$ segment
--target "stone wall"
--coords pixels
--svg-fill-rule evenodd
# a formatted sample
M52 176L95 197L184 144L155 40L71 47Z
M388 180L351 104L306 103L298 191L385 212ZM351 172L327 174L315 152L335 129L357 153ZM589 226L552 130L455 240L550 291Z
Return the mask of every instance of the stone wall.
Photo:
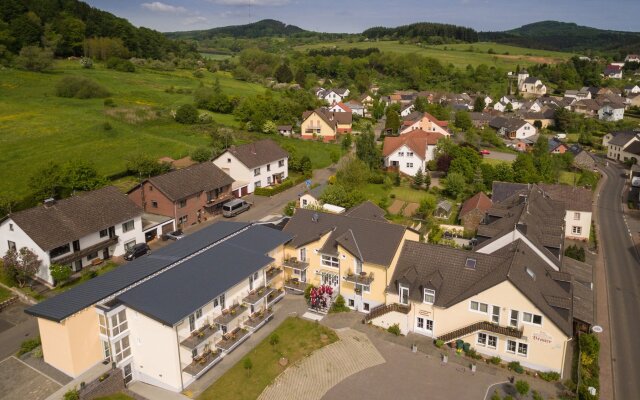
M113 369L105 373L110 375L102 381L98 379L88 384L79 391L80 400L92 400L100 397L104 397L109 395L123 391L125 389L123 373L121 369Z

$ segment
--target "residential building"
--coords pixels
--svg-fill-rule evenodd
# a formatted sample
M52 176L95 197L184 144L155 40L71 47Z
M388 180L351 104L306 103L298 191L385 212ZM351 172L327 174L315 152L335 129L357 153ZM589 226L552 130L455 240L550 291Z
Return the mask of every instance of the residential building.
M592 155L587 151L584 150L580 145L576 144L569 145L569 151L571 151L574 156L572 164L575 167L579 169L591 171L595 170L596 166L596 162Z
M321 139L326 142L336 140L339 134L351 132L352 126L352 113L332 112L325 108L319 108L312 111L307 111L303 113L301 127L301 134L303 139Z
M334 296L338 294L342 295L351 309L366 313L385 302L385 289L389 283L397 257L405 240L418 240L418 233L401 226L387 222L384 218L384 211L368 201L342 214L334 214L304 209L297 209L294 215L282 231L294 237L285 247L285 286L289 290L303 292L307 284L320 285L327 285L333 288Z
M635 157L640 160L635 153L636 142L640 142L640 132L634 131L617 131L606 134L603 138L603 145L607 150L607 158L623 162Z
M0 256L4 256L10 248L18 251L23 248L29 249L37 256L41 263L35 275L37 279L50 285L56 284L50 272L50 265L69 265L76 272L96 262L123 255L127 250L137 243L144 243L145 239L142 228L142 220L143 210L112 185L100 189L84 193L62 200L49 199L42 205L25 210L9 214L0 220Z
M590 284L578 283L569 272L559 272L549 267L539 255L521 240L515 240L497 254L480 254L449 247L411 241L405 242L387 290L386 305L373 310L364 320L385 328L397 323L402 333L420 334L449 343L461 340L472 345L475 350L486 357L499 357L506 362L517 361L525 367L540 371L554 371L562 374L570 368L565 364L574 332L574 324L590 325L593 321L593 295ZM584 302L584 307L576 304Z
M132 189L127 194L130 200L149 213L166 216L173 218L178 226L182 227L187 226L200 222L220 213L224 202L232 198L231 191L234 180L226 173L209 161L146 179Z
M524 112L520 110L515 113L516 116L529 123L535 127L537 121L542 129L546 128L555 124L555 109L547 106L543 106L540 112Z
M104 361L112 363L123 371L125 382L138 381L179 393L211 368L273 317L272 305L281 298L283 244L292 238L289 234L264 226L232 222L218 222L165 247L27 309L27 313L37 318L44 360L48 364L74 378Z
M469 113L472 123L475 128L483 128L489 125L489 123L495 116L491 114L483 112L473 112Z
M325 101L326 103L331 104L343 101L346 97L348 97L350 93L349 89L340 88L332 89L327 89L319 88L316 92L316 96L320 99Z
M327 109L331 112L338 113L342 112L349 113L353 113L351 109L348 106L341 102L336 102L338 103L334 103Z
M453 205L452 204L452 203L446 200L441 200L436 206L435 210L434 210L433 214L435 218L446 219L450 217Z
M293 129L292 125L279 125L277 128L279 134L285 136L289 137L290 136L293 134Z
M502 113L506 111L507 107L506 104L500 101L494 104L493 109Z
M366 109L364 105L360 102L356 100L351 100L349 101L344 103L346 107L348 107L351 111L353 115L357 115L361 117L365 117L366 111Z
M458 216L460 222L464 227L465 232L474 233L480 224L484 219L487 212L492 207L492 200L483 192L479 192L468 199L463 203Z
M243 145L231 147L212 162L236 181L234 189L234 194L239 197L249 193L253 193L256 187L266 187L279 184L288 177L288 153L274 141L270 139L265 139Z
M343 207L325 203L321 200L321 196L328 184L322 184L308 190L303 194L299 198L299 207L307 209L322 210L330 213L339 214L343 213L347 210Z
M413 104L406 104L401 108L400 115L401 117L405 117L409 116L413 111L414 113L415 105Z
M524 97L537 97L545 95L547 92L547 87L543 84L541 80L537 78L529 76L529 75L525 69L517 75L518 83L518 88L521 93Z
M624 91L627 96L638 94L640 94L640 86L638 85L628 85L630 86L625 86Z
M537 134L537 130L533 125L528 122L518 118L508 118L499 116L494 118L489 122L489 126L497 130L498 133L508 139L522 139L529 138Z
M568 151L569 151L569 147L567 145L560 141L554 138L552 138L548 140L548 152L552 154L563 154Z
M636 54L628 54L625 58L625 63L629 62L633 62L640 63L640 55Z
M445 138L442 134L435 132L428 132L418 129L399 136L387 136L384 140L383 151L384 163L385 167L397 168L399 172L411 176L415 176L418 171L427 172L427 163L435 158L435 151L438 141Z
M512 110L515 111L520 109L524 103L523 101L515 96L511 95L504 95L500 100L500 102L504 104L506 109L506 104L511 104Z
M450 133L447 128L448 122L439 120L430 114L425 112L424 113L418 112L413 112L403 119L400 131L401 136L414 130L422 130L428 132L434 132L439 133L446 137L450 137Z
M607 65L607 66L604 71L604 76L605 78L616 79L622 79L623 73L623 67L619 65L616 65L612 63L612 64Z
M591 99L592 95L590 91L584 90L566 90L564 96L566 98L571 98L576 100L580 100Z
M598 118L605 121L612 122L618 121L624 118L625 105L622 103L614 103L610 103L602 104L598 111Z

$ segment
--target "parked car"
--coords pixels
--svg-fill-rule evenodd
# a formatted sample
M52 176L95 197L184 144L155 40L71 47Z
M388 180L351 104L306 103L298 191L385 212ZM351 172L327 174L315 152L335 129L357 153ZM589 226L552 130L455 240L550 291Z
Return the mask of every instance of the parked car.
M480 149L480 154L483 155L489 155L490 153L490 151L486 149L482 149L481 151Z
M135 245L131 248L125 253L124 258L125 260L130 261L140 257L146 254L150 253L150 249L148 245L145 243L140 243Z
M562 140L567 138L567 134L565 133L559 133L555 135L555 139Z
M633 177L631 183L632 186L635 187L640 187L640 177Z
M167 239L174 240L179 240L185 237L184 232L180 229L164 234L163 235L163 240L169 240Z
M235 199L228 202L223 205L223 216L228 218L233 217L243 212L248 210L250 208L251 204L242 199Z

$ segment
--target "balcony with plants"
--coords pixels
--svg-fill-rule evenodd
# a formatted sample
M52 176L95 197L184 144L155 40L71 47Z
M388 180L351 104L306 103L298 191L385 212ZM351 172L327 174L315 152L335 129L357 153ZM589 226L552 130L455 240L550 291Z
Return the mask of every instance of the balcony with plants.
M204 349L203 353L193 358L191 363L186 366L182 371L192 376L197 376L205 370L209 368L216 363L221 360L221 352L216 349L211 349L207 347Z
M267 286L263 286L250 291L249 294L243 298L243 302L251 305L255 305L261 302L266 297L270 294L276 290L272 288Z
M267 309L258 311L251 315L248 319L244 321L244 326L254 332L261 328L265 323L272 319L274 314L272 308Z
M180 345L190 350L192 350L196 348L206 341L217 332L219 331L218 327L207 323L200 328L192 332L190 336L180 342Z
M215 318L214 321L215 324L225 326L227 325L243 314L248 308L248 307L242 304L237 304L222 311L222 314Z
M347 274L344 278L345 281L355 284L368 286L373 282L374 276L373 272L366 273L368 272L363 271L359 273L355 273L350 269Z
M222 351L226 352L230 352L235 349L238 345L248 338L250 334L249 330L245 328L236 328L236 329L223 335L221 340L216 343L216 347Z

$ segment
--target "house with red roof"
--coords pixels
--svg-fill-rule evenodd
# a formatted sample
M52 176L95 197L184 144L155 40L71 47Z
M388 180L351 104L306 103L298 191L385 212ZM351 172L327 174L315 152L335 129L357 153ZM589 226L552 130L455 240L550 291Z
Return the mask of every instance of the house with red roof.
M339 112L352 113L352 109L345 104L341 102L335 102L329 107L329 111L334 112Z
M425 172L427 162L434 159L437 142L445 137L445 136L437 132L428 132L417 129L403 135L385 137L383 148L384 165L387 167L397 168L399 172L411 176L415 176L418 171Z
M459 215L460 223L463 225L466 232L475 232L480 224L484 219L487 211L492 207L492 200L483 192L479 192L464 202L461 208Z
M451 136L447 128L448 126L448 121L440 121L431 114L424 112L413 112L404 118L400 130L400 134L403 135L415 130L420 130L428 132L435 132L447 137Z

